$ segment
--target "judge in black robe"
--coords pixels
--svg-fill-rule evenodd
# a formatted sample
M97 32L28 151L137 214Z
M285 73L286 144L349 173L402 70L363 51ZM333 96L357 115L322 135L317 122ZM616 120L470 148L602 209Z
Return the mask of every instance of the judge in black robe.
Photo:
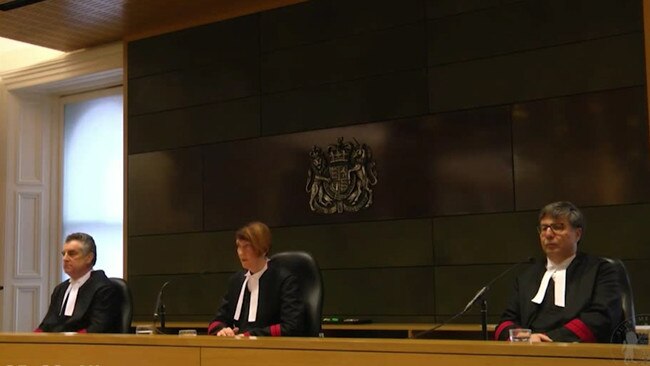
M244 270L232 276L229 282L228 289L215 316L208 326L208 334L220 336L299 336L304 335L304 306L296 277L287 270L266 259L272 242L269 228L261 222L251 222L236 232L236 244L237 254Z
M584 232L585 220L579 209L570 202L563 201L549 204L540 210L538 230L541 246L547 257L546 261L540 262L523 272L516 280L513 294L495 331L495 339L508 340L510 328L527 328L532 329L531 342L611 342L616 326L623 322L621 279L615 265L603 259L577 252L577 246Z
M303 335L303 305L300 299L299 290L295 276L284 269L276 266L270 261L267 269L259 279L259 294L256 319L253 323L248 321L251 292L246 288L243 298L239 319L235 321L234 317L240 293L245 277L246 271L241 271L231 277L229 282L228 291L224 297L216 315L210 323L208 330L208 334L215 334L225 327L238 328L238 334L246 336L298 336Z
M529 328L535 333L547 334L553 341L570 342L595 342L606 343L619 340L613 338L615 327L623 321L621 294L619 286L619 273L613 264L603 259L582 253L578 253L566 270L566 307L559 307L554 304L553 279L549 284L543 301L540 305L531 301L535 295L546 270L544 261L537 262L520 275L515 281L514 292L495 332L495 339L506 340L509 336L509 329L518 328Z
M90 278L79 290L74 310L71 316L63 315L62 307L66 291L70 283L70 279L56 286L52 294L49 308L47 313L37 330L45 332L69 332L92 333L119 333L119 324L121 296L117 289L107 277L104 271L92 271Z
M97 259L97 252L94 240L91 236L85 233L74 233L67 236L62 251L63 270L71 278L55 287L46 316L35 331L40 332L59 332L104 333L119 332L122 299L120 291L107 277L103 271L92 271ZM70 309L66 316L66 308Z

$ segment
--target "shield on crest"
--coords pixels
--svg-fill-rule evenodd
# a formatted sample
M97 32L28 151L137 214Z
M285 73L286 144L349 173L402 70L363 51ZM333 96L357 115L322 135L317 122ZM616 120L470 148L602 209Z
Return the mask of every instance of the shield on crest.
M347 167L342 164L333 166L329 166L330 180L325 186L326 192L336 200L341 200L348 196L352 187L352 184L349 175L349 171Z
M371 187L377 183L377 176L376 167L370 147L365 144L360 144L355 138L353 142L345 142L341 136L335 144L330 144L327 149L327 153L315 145L309 155L311 159L311 165L308 171L308 177L306 191L310 193L309 206L312 211L326 214L348 212L355 212L371 206L373 192Z

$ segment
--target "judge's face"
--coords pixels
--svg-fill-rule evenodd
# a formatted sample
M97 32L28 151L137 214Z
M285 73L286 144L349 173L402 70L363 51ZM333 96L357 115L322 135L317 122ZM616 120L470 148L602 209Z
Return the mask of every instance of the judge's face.
M574 228L566 217L556 218L545 216L540 222L538 229L540 237L541 246L547 257L553 262L558 263L574 255L577 251L577 244L581 237L582 232L582 228Z
M236 239L236 246L237 254L243 268L248 270L254 273L262 269L266 262L266 258L264 254L258 253L250 242L242 239Z
M61 253L63 257L63 269L65 273L73 279L78 279L87 273L92 267L93 254L91 253L84 254L82 243L76 239L65 243Z

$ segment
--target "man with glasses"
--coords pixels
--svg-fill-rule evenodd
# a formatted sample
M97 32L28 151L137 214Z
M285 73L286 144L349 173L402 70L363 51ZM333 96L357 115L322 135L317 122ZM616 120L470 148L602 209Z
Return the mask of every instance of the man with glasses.
M588 255L578 251L578 244L584 233L585 219L580 210L570 202L556 202L547 205L540 210L538 230L542 250L546 255L546 260L537 262L516 278L514 289L514 293L495 331L495 340L506 340L509 336L509 329L527 328L532 330L531 342L610 342L614 329L623 319L621 292L619 285L619 273L615 265L601 258Z

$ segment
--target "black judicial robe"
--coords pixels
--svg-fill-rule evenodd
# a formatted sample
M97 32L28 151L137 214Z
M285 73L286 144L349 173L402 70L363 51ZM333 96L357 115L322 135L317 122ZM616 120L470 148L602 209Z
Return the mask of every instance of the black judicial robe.
M52 294L48 312L36 331L51 332L113 333L119 333L119 329L121 310L121 294L115 286L108 278L102 270L91 271L91 276L79 289L74 310L72 316L66 316L62 314L61 308L65 293L70 283L69 279L56 286Z
M301 299L299 287L295 276L285 269L274 265L273 261L269 261L266 270L259 279L258 308L255 322L248 322L248 316L250 300L250 291L246 288L239 320L235 321L234 316L240 293L247 271L241 271L230 277L227 294L223 298L220 306L215 316L208 326L208 334L217 334L220 329L227 327L239 327L239 334L246 336L304 336L304 305Z
M606 343L610 342L615 329L623 320L622 304L619 274L615 265L601 258L579 252L566 270L565 307L557 307L553 302L553 281L549 283L544 301L539 305L531 301L537 292L546 269L546 259L537 262L516 278L514 292L496 328L495 339L506 340L509 336L508 330L514 328L529 328L536 333L546 333L553 341L568 342L593 342Z

